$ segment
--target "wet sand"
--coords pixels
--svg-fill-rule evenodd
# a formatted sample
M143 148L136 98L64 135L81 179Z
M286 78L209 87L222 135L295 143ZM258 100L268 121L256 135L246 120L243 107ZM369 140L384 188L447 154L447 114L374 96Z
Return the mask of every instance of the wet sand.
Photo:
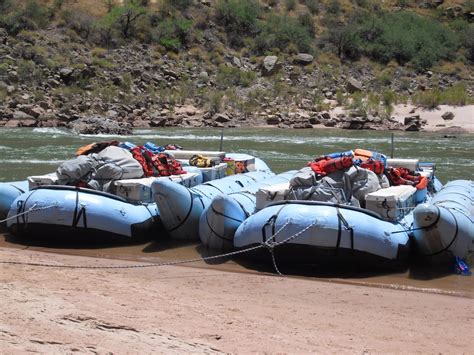
M472 330L474 323L474 299L466 297L456 297L446 294L412 292L401 289L365 287L298 277L281 277L258 273L227 272L214 267L200 268L173 266L120 269L94 269L48 268L23 265L0 264L0 306L2 310L2 321L0 325L0 344L4 353L21 353L30 352L53 353L90 352L102 354L109 353L250 353L354 352L469 353L474 345ZM58 265L123 265L136 266L138 262L132 261L88 257L38 251L36 247L16 248L1 246L0 259L26 263L44 263Z
M397 271L378 270L371 272L353 271L345 268L341 269L321 268L312 266L304 267L293 267L282 264L277 260L277 266L285 276L316 281L324 281L334 283L413 291L425 293L442 294L470 298L474 299L474 277L467 277L453 274L453 266L444 260L427 264L420 260L405 270ZM157 241L149 241L135 244L113 243L83 243L35 239L36 240L18 238L11 235L0 233L0 247L32 250L50 253L69 255L84 256L95 258L134 261L140 263L161 263L195 259L205 256L219 255L219 251L205 250L197 243L186 243L167 240ZM186 267L247 274L261 274L276 275L275 269L270 263L260 264L240 258L223 258L210 261L201 261L182 264Z

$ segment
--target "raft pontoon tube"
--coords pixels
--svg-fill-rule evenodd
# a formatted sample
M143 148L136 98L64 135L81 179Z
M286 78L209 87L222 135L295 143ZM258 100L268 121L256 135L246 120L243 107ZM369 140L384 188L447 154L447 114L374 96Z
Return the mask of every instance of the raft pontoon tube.
M462 258L466 258L474 252L474 182L465 180L456 180L448 183L437 193L429 203L422 204L416 207L413 213L413 233L415 241L419 251L426 256L433 256L448 251L454 255Z
M145 204L131 204L124 199L111 194L88 189L66 186L46 186L36 188L19 196L12 204L8 217L15 217L7 221L7 226L10 232L16 235L27 236L57 236L63 239L76 238L97 237L101 239L113 238L124 239L140 239L148 237L152 234L155 228L159 226L159 213L155 203Z
M280 245L275 247L274 251L279 260L283 260L301 263L333 265L333 263L345 264L349 262L355 262L359 265L369 265L377 267L398 267L405 264L409 253L409 237L402 225L383 220L375 213L360 208L323 202L311 201L283 201L264 208L245 220L236 231L234 241L234 247L242 249L268 242L284 242ZM262 247L258 256L262 256L261 252L267 252Z
M23 193L29 190L28 181L24 181L10 182L0 183L0 220L4 220L7 216L11 206L14 200Z
M199 235L203 244L213 249L226 250L233 249L233 241L235 232L242 222L256 211L256 193L261 188L283 183L288 182L297 171L293 170L269 178L255 184L250 185L240 191L231 193L227 195L220 195L215 197L212 201L210 205L206 207L201 215L199 226Z
M211 202L214 197L241 190L252 184L275 175L268 170L233 175L217 180L212 181L190 188L185 187L169 181L157 181L153 182L152 187L153 197L160 211L161 220L164 227L172 237L178 239L195 240L199 240L199 220L203 211Z

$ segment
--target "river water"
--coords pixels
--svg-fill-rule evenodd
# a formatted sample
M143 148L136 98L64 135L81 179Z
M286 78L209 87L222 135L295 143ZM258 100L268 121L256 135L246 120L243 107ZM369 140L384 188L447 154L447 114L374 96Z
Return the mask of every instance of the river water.
M142 144L148 141L161 145L172 143L181 145L184 149L219 150L221 142L221 129L157 129L135 130L133 136L122 137L110 136L78 136L57 128L16 129L0 129L0 182L22 180L28 176L53 172L61 162L73 157L77 148L92 142L114 139ZM248 153L262 158L277 173L292 169L299 169L316 156L332 152L360 148L378 151L387 155L391 155L391 133L374 131L308 130L253 128L249 129L227 129L223 131L222 150L229 152ZM400 158L416 158L423 162L434 162L437 166L437 176L443 183L456 179L474 179L474 134L464 134L451 138L445 138L440 133L394 132L394 156ZM439 265L413 266L405 272L388 274L382 273L366 274L313 270L311 277L331 281L441 293L474 298L474 277L453 275L445 263ZM93 245L73 244L63 241L57 242L20 240L6 234L0 234L0 246L35 249L45 251L98 257L156 262L194 258L204 253L198 244L185 244L154 241L132 245L102 244ZM202 262L191 264L196 267L211 267L234 272L272 272L271 268L242 263L235 260L226 260L221 262L210 264ZM294 276L303 274L291 271Z

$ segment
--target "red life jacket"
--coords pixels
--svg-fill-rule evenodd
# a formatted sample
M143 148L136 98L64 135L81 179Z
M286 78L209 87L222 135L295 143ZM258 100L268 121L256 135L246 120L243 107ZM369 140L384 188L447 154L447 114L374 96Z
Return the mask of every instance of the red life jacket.
M152 163L153 167L157 170L159 176L166 176L184 174L186 173L182 168L181 164L179 162L163 153L159 153L152 156Z
M153 167L150 162L151 162L151 156L148 155L149 151L141 146L138 146L130 150L134 159L138 161L142 167L144 172L144 174L147 178L154 175Z
M351 157L343 157L334 159L326 157L315 162L309 164L312 170L317 174L321 176L325 176L336 171L345 169L350 167L353 165L353 161Z
M397 168L390 168L388 176L393 186L394 185L410 185L415 187L420 190L425 188L428 184L429 180L428 178L415 173L403 167Z
M361 163L360 166L361 167L370 170L379 175L383 174L385 169L384 163L382 161L378 160L374 160L370 158L366 161Z

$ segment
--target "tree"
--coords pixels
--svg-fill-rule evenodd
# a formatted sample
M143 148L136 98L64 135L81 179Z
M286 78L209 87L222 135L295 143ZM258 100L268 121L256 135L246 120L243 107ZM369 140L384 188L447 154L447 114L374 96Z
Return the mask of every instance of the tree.
M133 28L134 24L138 18L146 13L146 9L142 6L138 5L134 2L129 2L122 6L113 8L103 19L103 25L112 27L116 26L119 30L124 38L128 38Z

